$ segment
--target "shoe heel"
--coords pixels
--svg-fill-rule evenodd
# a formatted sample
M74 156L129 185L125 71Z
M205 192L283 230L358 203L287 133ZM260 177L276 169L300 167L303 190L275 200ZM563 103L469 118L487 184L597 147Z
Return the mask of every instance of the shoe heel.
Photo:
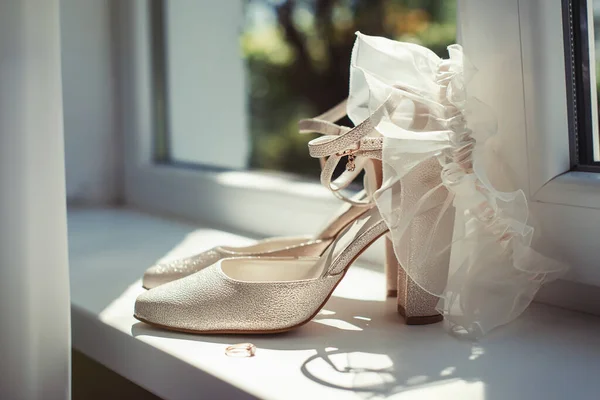
M398 296L398 275L400 267L393 249L392 243L390 239L386 236L385 240L386 252L385 266L386 284L386 289L387 297L394 297L394 298Z
M404 317L406 325L420 325L436 323L443 320L443 316L437 312L436 308L439 298L425 291L410 278L398 262L390 239L386 237L386 276L387 280L388 296L394 291L397 296L398 306L398 312ZM396 272L395 278L396 283L392 289L390 276L392 271Z

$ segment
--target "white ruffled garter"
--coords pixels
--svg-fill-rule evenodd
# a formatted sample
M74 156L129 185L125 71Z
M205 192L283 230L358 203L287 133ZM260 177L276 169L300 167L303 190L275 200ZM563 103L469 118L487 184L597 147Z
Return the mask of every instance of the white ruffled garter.
M449 59L440 59L435 53L421 46L358 33L352 55L350 91L347 108L349 117L357 125L387 102L389 111L378 123L375 130L383 136L383 185L375 194L375 201L388 226L397 257L409 276L425 290L440 297L438 307L453 332L479 337L496 327L514 319L525 310L542 284L558 277L566 270L565 266L534 251L531 247L533 228L528 225L528 206L524 191L500 192L493 187L485 171L483 143L496 129L496 123L489 109L476 99L467 97L466 84L474 70L464 58L461 45L448 46ZM415 177L428 183L414 186Z

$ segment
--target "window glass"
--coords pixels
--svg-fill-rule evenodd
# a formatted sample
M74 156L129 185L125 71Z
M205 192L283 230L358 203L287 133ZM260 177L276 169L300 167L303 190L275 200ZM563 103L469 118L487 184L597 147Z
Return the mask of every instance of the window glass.
M156 151L162 161L191 163L217 167L284 171L310 176L318 176L319 163L308 156L305 142L311 138L297 133L297 120L315 116L343 100L348 94L349 62L355 31L423 44L442 56L446 54L446 46L456 41L456 0L247 0L241 10L242 29L232 31L236 36L238 50L224 55L231 42L230 34L218 20L232 14L232 10L210 11L213 22L202 20L210 25L214 37L225 36L222 47L191 39L207 2L186 1L168 2L164 18L165 42L166 100L156 103L165 108L162 131L158 131ZM224 57L225 73L205 64L207 58ZM214 120L209 123L199 118L203 109L212 108ZM218 113L209 102L216 102L232 111L230 115ZM221 4L238 2L211 2L211 8L229 7ZM229 100L238 95L243 90L243 104ZM244 107L245 117L235 114L238 107ZM227 86L226 93L215 94L222 86Z

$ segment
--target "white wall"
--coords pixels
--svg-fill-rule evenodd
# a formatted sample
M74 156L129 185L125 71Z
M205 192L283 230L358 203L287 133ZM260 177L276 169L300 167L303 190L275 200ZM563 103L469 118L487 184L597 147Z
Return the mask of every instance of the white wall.
M112 63L113 49L111 10L112 0L60 0L63 87L67 190L67 196L70 203L114 203L121 198L122 156L122 145L116 126L115 82Z
M167 3L166 18L167 73L168 85L170 150L173 160L233 168L246 168L250 146L247 128L244 64L239 51L239 30L231 27L241 26L243 6L241 2L220 2L218 7L210 0L180 0ZM127 110L127 104L120 104L115 59L120 44L115 29L117 21L115 11L118 0L60 0L63 85L67 191L68 203L98 204L117 203L123 199L124 140L118 120L120 109Z

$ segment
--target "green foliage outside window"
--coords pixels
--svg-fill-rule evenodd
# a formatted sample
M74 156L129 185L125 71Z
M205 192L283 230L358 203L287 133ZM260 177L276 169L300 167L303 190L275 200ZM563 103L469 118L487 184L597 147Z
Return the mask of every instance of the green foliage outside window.
M356 31L420 44L428 47L441 56L446 56L446 47L456 41L456 0L246 0L246 22L241 39L241 49L247 63L250 123L253 147L250 159L250 168L286 171L317 177L319 169L318 162L308 157L306 143L310 138L297 132L297 121L302 118L315 116L343 100L348 95L349 62Z

